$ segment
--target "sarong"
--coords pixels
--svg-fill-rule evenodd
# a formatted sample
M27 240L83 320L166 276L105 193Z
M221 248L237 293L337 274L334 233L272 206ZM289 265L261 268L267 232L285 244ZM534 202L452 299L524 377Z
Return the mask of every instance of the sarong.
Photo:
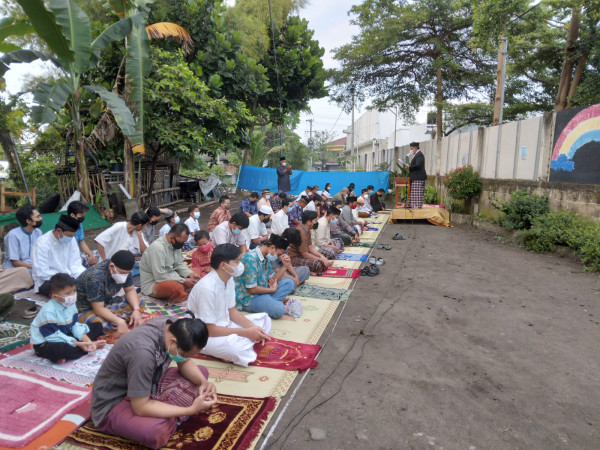
M409 202L410 208L422 208L423 204L426 180L412 180L411 183L410 197Z

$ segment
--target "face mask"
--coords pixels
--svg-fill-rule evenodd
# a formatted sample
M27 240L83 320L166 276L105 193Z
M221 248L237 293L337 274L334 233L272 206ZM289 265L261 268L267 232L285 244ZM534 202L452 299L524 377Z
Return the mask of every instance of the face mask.
M65 236L64 235L60 238L60 242L63 244L67 245L72 241L73 237Z
M328 205L330 206L332 203L331 201L328 201L327 204Z
M288 164L286 162L282 162L281 164L282 166L286 166Z
M367 199L368 198L368 194L364 194L363 197L365 199Z
M126 281L128 277L128 274L123 274L116 272L111 272L111 276L116 283L119 284L124 284Z
M271 198L270 194L269 196L268 194L266 197L266 200L270 200Z
M67 296L63 297L63 304L66 308L67 307L75 305L77 299L77 295L75 294L74 294Z
M269 218L267 218L262 221L264 224L268 224L269 223L271 219Z
M355 204L349 207L352 209L355 209L359 206L357 204Z
M180 223L180 219L178 215L177 217L174 218L174 222L175 224L179 224Z
M168 356L175 362L178 363L182 363L187 361L188 359L187 357L183 357L178 354L178 350L176 345L176 354L174 355L172 355L169 348L167 351Z
M244 272L244 265L241 263L240 262L237 266L233 267L226 263L224 264L232 270L232 272L228 272L231 276L236 277L237 277L241 276Z
M194 214L193 214L196 219L198 219L201 215L201 213L199 212L194 212Z
M158 221L152 221L148 223L150 224L148 225L156 226L154 225L158 224Z
M270 253L269 252L266 256L267 260L270 261L274 261L278 260L278 256Z
M172 245L172 246L175 250L179 250L183 247L185 243L179 242L175 240Z
M338 223L338 219L336 218L337 219L332 219L331 222L331 224L336 224Z
M201 251L201 252L206 254L207 253L211 250L212 246L213 245L209 242L203 246L197 248Z
M42 220L35 222L33 225L34 228L40 228L42 226L43 222Z
M223 204L222 207L223 205L223 209L228 210L230 209L230 204Z
M81 216L83 217L78 217L77 219L79 223L83 223L85 220L85 216Z
M236 235L240 234L242 230L240 230L240 229L236 227L236 228L233 229L232 232L235 236Z
M319 223L314 223L312 228L315 230L317 230L319 225Z

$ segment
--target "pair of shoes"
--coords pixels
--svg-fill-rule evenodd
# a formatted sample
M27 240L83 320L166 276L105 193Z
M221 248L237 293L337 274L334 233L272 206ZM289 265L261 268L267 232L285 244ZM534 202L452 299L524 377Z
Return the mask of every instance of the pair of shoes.
M406 238L399 233L398 233L391 238L394 240L406 240Z
M379 244L377 247L377 249L381 249L390 250L392 249L392 246L388 244Z
M384 259L379 257L379 258L372 256L368 258L367 262L372 265L382 266L383 265L386 263Z
M372 277L377 275L381 272L378 266L374 264L371 264L361 269L361 275L371 276Z
M34 305L26 310L23 314L23 318L27 319L31 319L35 318L41 309L41 307L37 305Z

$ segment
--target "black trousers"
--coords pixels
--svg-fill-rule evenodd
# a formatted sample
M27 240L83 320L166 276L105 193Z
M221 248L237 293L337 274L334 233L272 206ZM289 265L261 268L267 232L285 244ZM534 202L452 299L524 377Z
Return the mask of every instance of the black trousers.
M345 246L347 246L351 245L352 241L352 237L348 234L344 233L339 234L331 235L332 238L337 238L342 240Z
M38 293L41 295L45 296L50 297L49 285L49 281L45 281L40 285Z
M67 360L73 360L78 359L88 353L77 347L71 346L69 343L45 342L41 344L34 345L33 348L37 356L45 358L55 363L62 359ZM94 322L89 325L90 331L86 333L90 340L95 341L104 334L102 323L98 322Z

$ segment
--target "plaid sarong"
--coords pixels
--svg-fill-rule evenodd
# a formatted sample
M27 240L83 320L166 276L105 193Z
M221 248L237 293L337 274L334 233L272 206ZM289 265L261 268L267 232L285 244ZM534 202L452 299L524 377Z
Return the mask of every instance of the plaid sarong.
M311 272L317 273L318 275L322 274L325 268L323 262L319 260L315 259L309 259L298 257L291 260L293 267L307 266Z
M117 316L123 319L127 322L129 322L130 317L133 312L133 309L125 297L114 297L111 303L107 304L105 302L105 307ZM93 310L79 312L78 321L82 323L90 324L94 322L98 322L102 323L105 330L110 330L117 327L113 324L106 321L95 314ZM140 298L139 306L141 312L144 312L144 308L145 304L144 300Z
M411 186L409 204L410 208L422 208L423 204L426 180L411 180Z

